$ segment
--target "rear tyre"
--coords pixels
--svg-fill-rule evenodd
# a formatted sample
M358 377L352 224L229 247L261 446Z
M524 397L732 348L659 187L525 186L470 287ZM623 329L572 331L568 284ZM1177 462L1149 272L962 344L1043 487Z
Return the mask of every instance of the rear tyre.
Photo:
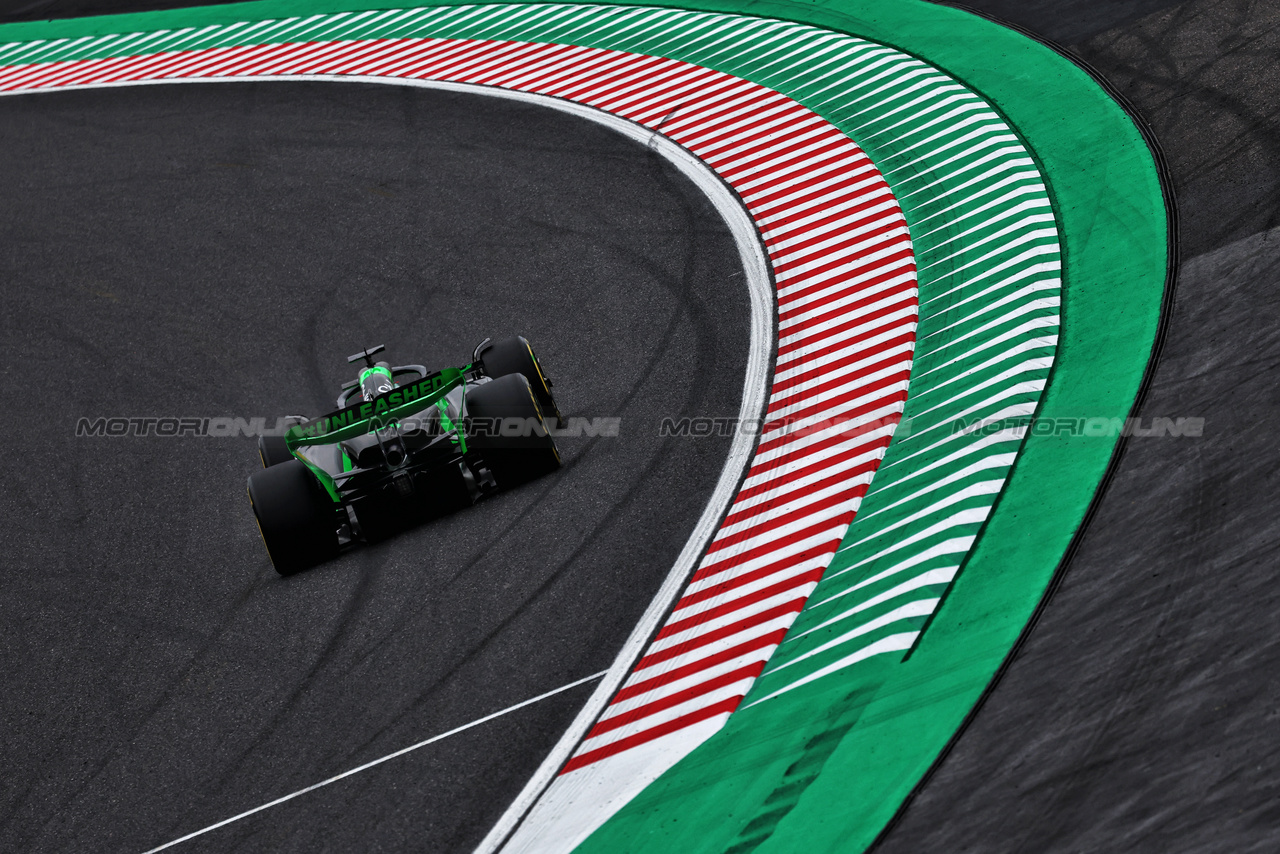
M262 463L264 468L269 468L294 459L290 452L283 436L258 436L258 447Z
M466 395L466 430L468 448L478 452L491 471L499 487L506 488L528 481L557 469L561 462L554 440L549 434L543 414L530 383L522 374L512 373L487 383L470 387Z
M520 335L489 344L480 353L480 363L485 374L495 379L514 373L526 377L544 417L550 426L557 427L563 423L562 417L551 391L551 385L543 373L540 365L527 339Z
M291 575L331 559L337 555L339 546L335 518L335 504L309 469L297 459L273 465L248 477L248 493L261 535L275 569L280 575Z

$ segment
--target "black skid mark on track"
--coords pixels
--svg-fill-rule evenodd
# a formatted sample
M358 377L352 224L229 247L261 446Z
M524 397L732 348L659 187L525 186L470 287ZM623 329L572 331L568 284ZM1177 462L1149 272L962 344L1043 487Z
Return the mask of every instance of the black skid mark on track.
M423 689L409 705L403 708L382 727L377 730L350 752L354 755L369 748L394 725L420 711L429 700L467 666L489 650L490 644L525 615L527 609L555 586L575 565L579 557L597 542L598 538L606 534L616 520L631 510L631 497L613 507L605 517L545 579L498 623L473 645L472 649L449 668L430 685ZM663 463L659 455L645 467L641 480ZM468 565L473 567L479 563L478 557Z
M1183 4L1167 13L1100 36L1076 48L1132 100L1137 102L1168 156L1183 219L1180 245L1186 259L1244 237L1280 225L1280 210L1274 202L1280 195L1280 120L1273 88L1264 79L1274 74L1274 61L1280 48L1280 20L1276 19L1274 4L1245 0L1213 0ZM1234 188L1234 204L1224 204L1216 197L1224 185Z
M1212 529L1210 510L1216 499L1214 485L1206 480L1197 454L1197 486L1185 507L1176 512L1188 521L1188 529L1181 545L1187 558L1174 564L1125 566L1121 571L1139 573L1149 577L1133 607L1148 628L1129 645L1129 655L1120 667L1122 675L1114 682L1124 688L1109 697L1105 708L1094 714L1080 748L1082 755L1100 758L1086 768L1093 773L1105 773L1108 766L1117 761L1106 748L1132 726L1131 718L1146 716L1151 696L1164 696L1173 686L1158 664L1180 658L1189 644L1186 636L1175 628L1189 620L1188 610L1198 607L1193 598L1184 602L1182 596L1196 586L1196 568L1209 558L1205 544ZM1010 850L1019 854L1035 854L1043 850L1044 839L1063 839L1091 792L1090 774L1052 779L1053 794L1047 800L1047 808L1038 811Z
M581 541L571 554L559 563L540 585L515 606L506 616L475 643L469 652L452 665L429 686L420 691L412 703L398 712L382 727L371 734L358 746L352 748L351 754L356 755L372 746L393 726L420 710L433 695L489 649L490 644L521 618L529 608L556 585L575 565L577 560L613 528L617 521L632 511L632 493L627 498L615 505ZM493 541L495 545L512 532L539 507L540 501L535 501L518 515ZM453 575L452 584L480 565L491 547L479 553ZM404 627L399 627L380 640L353 669L363 666ZM641 483L664 463L663 454L655 454L636 479ZM557 488L555 483L546 483L538 499ZM694 411L687 400L679 415L689 415ZM589 441L588 449L603 440L596 438ZM634 386L628 394L628 399L637 392ZM548 477L553 480L559 473L554 473ZM663 448L675 439L668 439Z
M619 402L619 412L624 414L651 376L681 322L690 321L699 332L697 362L692 371L699 375L715 357L719 348L714 322L705 306L693 298L689 283L698 262L692 241L686 241L681 273L674 277L641 252L621 243L612 246L611 250L627 259L628 263L646 271L672 298L676 306L657 345L651 349L644 369ZM632 509L633 493L613 507L572 552L549 576L500 622L479 639L470 652L452 666L409 705L352 751L354 756L372 746L395 724L416 712L440 689L488 649L489 645L519 619L527 609L555 586L583 554ZM699 213L675 181L671 167L659 156L651 153L649 159L655 181L679 207L684 218L685 234L698 229ZM538 497L501 531L492 541L499 544L540 506L542 497L556 488L554 482L544 486ZM668 437L635 480L643 483L663 462L663 455L676 440ZM675 415L681 417L698 415L695 385ZM488 552L485 548L450 577L451 585L480 564ZM392 632L378 643L357 666L363 666L396 632ZM601 440L596 438L589 441L579 457L583 457ZM572 463L551 476L552 481L573 467Z
M1165 344L1138 415L1206 417L1203 438L1131 441L1046 610L1004 679L942 766L877 851L963 850L1189 852L1278 850L1280 813L1275 806L1276 706L1270 686L1277 671L1274 572L1267 562L1277 549L1274 419L1275 395L1263 366L1275 363L1275 232L1278 210L1280 152L1277 148L1275 56L1280 55L1280 8L1273 2L1194 0L1075 45L1073 50L1120 89L1156 133L1176 185L1182 265ZM1062 5L1070 14L1104 9L1106 3L1076 0ZM1051 35L1058 12L1021 22Z
M660 338L647 355L644 368L619 401L616 410L625 419L630 406L651 377L682 321L689 321L697 331L698 351L692 373L701 376L715 358L719 348L716 326L705 305L691 296L693 289L689 284L698 260L692 241L686 241L679 275L674 277L643 253L622 242L609 246L612 252L636 267L644 270L670 294L676 306ZM679 233L690 234L699 228L699 213L678 183L673 168L659 155L650 151L647 162L655 182L679 209L684 221ZM602 440L598 437L592 439L543 484L537 498L492 537L493 544L501 543L537 510L543 498L557 488L556 480L571 472ZM475 569L490 552L486 547L449 576L447 586L451 586ZM629 500L603 519L592 532L584 545L595 541L615 520L621 510L631 508ZM380 639L350 670L364 666L401 628L396 627ZM692 395L696 386L675 416L682 417L698 415ZM577 230L540 221L532 224L544 229L552 229L576 236L584 236ZM662 457L660 452L643 470L636 482L642 482L654 471ZM669 437L660 448L664 453L675 439ZM536 600L535 596L524 602L523 607ZM486 644L493 638L488 637L482 642Z
M330 389L325 381L318 331L321 317L327 308L318 306L313 308L308 313L302 327L301 334L293 348L297 364L305 366L306 385L311 399L317 401L318 410L313 413L277 413L285 415L305 414L309 417L315 417L330 410L336 401L331 402L325 399ZM332 303L334 293L332 288L327 295Z
M536 498L491 537L489 544L451 574L446 583L446 588L452 587L480 565L494 547L503 542L538 510L544 497L561 486L560 481L582 463L588 454L603 441L600 437L593 437L558 470L537 483L539 490ZM651 352L639 377L622 397L618 410L625 416L628 407L651 376L667 344L675 333L681 319L680 313L673 313L657 346ZM381 637L362 657L348 668L348 672L364 667L404 626L395 626ZM629 501L606 516L589 537L591 542L614 521L618 509L629 505ZM636 481L642 482L661 459L660 453L645 468ZM693 415L692 403L687 400L679 415ZM431 592L426 589L430 581L424 580L414 592L421 593ZM463 512L484 512L483 503ZM522 493L530 490L535 485L529 484L522 487ZM522 608L536 600L536 596L522 603ZM410 616L416 616L422 612L418 608ZM453 675L452 669L445 677ZM672 440L668 439L664 449ZM428 601L424 596L420 601Z
M187 664L170 680L161 694L139 717L127 734L120 738L97 759L82 781L55 808L48 810L48 818L22 839L21 848L33 845L43 836L53 822L111 767L167 706L172 698L194 672L217 647L236 616L261 588L256 585L245 589L231 604L216 630L210 633L203 645L193 654ZM19 811L28 795L24 795L24 799L15 804L0 826Z
M741 385L745 306L731 242L693 198L694 220L652 181L642 149L570 117L450 93L333 87L334 99L315 98L305 84L155 87L43 97L6 129L35 162L9 161L13 174L113 176L123 169L138 179L127 208L84 220L85 201L69 191L24 207L36 238L73 221L78 242L67 246L65 270L113 285L122 232L135 256L156 259L115 303L61 297L95 353L69 341L56 345L60 362L90 361L94 386L77 403L103 413L190 414L195 405L273 417L277 388L289 384L289 410L327 404L345 354L338 341L390 325L406 340L434 319L421 300L423 279L446 309L491 303L503 327L528 323L567 353L566 398L585 390L583 415L623 415L637 426L661 407L693 414L729 408ZM13 578L14 647L15 697L32 699L40 717L17 720L23 741L2 750L14 772L0 790L0 849L140 850L158 843L164 827L208 824L349 765L350 748L423 693L442 702L381 737L398 748L440 717L469 721L581 675L616 646L699 513L695 492L717 474L718 439L696 447L662 444L656 416L641 441L570 438L562 472L443 523L439 561L422 533L357 552L304 577L274 583L243 494L253 440L201 441L195 445L76 442L62 459L64 504L100 502L44 516L28 513L15 561L30 571ZM394 763L335 812L326 797L308 798L243 827L257 850L384 849L415 843L428 850L460 850L493 805L524 783L518 777L571 715L577 694L567 694L479 737L451 742L448 769ZM383 291L388 270L417 290L382 316L354 310L353 282ZM427 341L425 358L442 358L490 333L473 314ZM13 252L13 293L56 287L63 272ZM488 679L524 651L528 634L556 638L556 645L511 679ZM44 335L53 319L34 308L5 326L11 346ZM528 196L508 208L450 191L494 184ZM409 176L394 206L366 191L389 175ZM66 127L71 112L103 131L103 145L86 144ZM146 382L129 383L144 330L151 343ZM527 215L581 226L577 232L521 228ZM539 561L518 555L525 538L557 546ZM581 633L562 632L567 607L592 615ZM40 493L15 462L11 497ZM170 218L176 177L188 181L182 219ZM410 100L421 104L417 133L398 128ZM238 846L234 832L191 844L194 849ZM594 484L608 484L607 500L583 517ZM352 154L361 143L387 155L372 165ZM531 256L520 241L531 229L548 250ZM123 482L91 493L94 471ZM484 560L521 566L511 579ZM455 571L484 548L478 571ZM335 215L332 188L351 195ZM361 233L383 215L392 229ZM530 281L546 286L545 298L530 299ZM60 521L68 543L49 545ZM544 517L525 508L526 499L546 505ZM50 168L49 147L68 163ZM628 328L615 344L608 329Z
M202 788L208 791L221 791L226 789L235 776L256 753L272 736L307 694L317 676L324 671L340 648L352 626L356 623L355 617L365 608L371 599L370 593L376 581L377 573L368 571L372 566L357 574L357 580L342 611L333 617L333 628L323 647L315 656L305 674L298 680L289 695L282 700L268 719L261 724L255 737L240 749L237 756L213 778L202 782ZM178 814L168 829L169 834L178 833L188 815Z

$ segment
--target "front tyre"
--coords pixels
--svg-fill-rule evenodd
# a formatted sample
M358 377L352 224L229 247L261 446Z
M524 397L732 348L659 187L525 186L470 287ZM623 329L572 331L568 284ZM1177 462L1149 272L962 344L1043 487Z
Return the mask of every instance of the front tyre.
M291 575L329 560L337 555L339 546L335 516L335 505L314 475L303 463L295 459L274 465L250 476L248 480L248 493L261 535L275 569L280 575Z
M258 439L258 447L261 461L265 469L295 459L286 442L284 436L260 435ZM282 420L291 427L306 422L306 417L294 415L287 416Z
M283 436L258 436L258 443L259 454L264 468L269 468L293 460L294 456L290 452Z
M536 398L543 416L551 426L562 426L562 417L551 391L551 384L545 376L529 342L521 335L491 343L480 351L480 363L485 374L495 379L511 374L520 374L526 378Z

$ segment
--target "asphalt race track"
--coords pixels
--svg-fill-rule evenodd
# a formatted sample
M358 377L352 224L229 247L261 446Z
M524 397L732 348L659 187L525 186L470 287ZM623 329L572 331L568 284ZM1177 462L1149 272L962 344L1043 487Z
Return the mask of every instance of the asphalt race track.
M731 241L697 193L645 151L588 124L501 102L379 87L278 84L178 85L0 99L4 314L4 509L0 657L8 677L0 703L0 851L143 850L437 733L603 669L692 527L727 445L720 441L661 443L654 413L730 414L736 410L746 335L746 302ZM1131 439L1043 614L971 723L877 847L877 852L1268 852L1280 849L1275 622L1280 596L1271 571L1279 545L1275 371L1280 362L1280 6L1267 0L970 0L967 4L1060 44L1096 69L1129 100L1160 142L1177 196L1180 268L1163 346L1140 415L1206 418L1203 438ZM485 335L523 330L541 350L569 412L622 416L621 438L567 441L562 474L287 583L274 578L253 529L242 489L255 458L252 439L73 439L75 418L96 415L266 415L327 406L355 348L381 342L407 360L454 363ZM590 689L583 686L183 845L177 851L468 850L511 798ZM72 2L8 3L7 20L181 4Z
M735 244L702 194L648 149L579 118L499 99L372 85L215 83L50 94L0 100L5 290L3 391L12 405L3 432L4 526L0 544L6 568L0 635L4 671L0 851L140 851L608 667L685 542L723 465L729 439L659 439L659 414L736 416L747 350L748 304ZM566 415L620 417L620 436L562 440L566 467L550 477L291 580L271 570L244 494L245 477L259 465L253 438L74 438L79 416L269 417L331 410L351 352L384 342L391 358L440 366L465 363L482 337L524 332L547 365ZM480 840L588 695L590 683L183 846L183 851L465 850Z

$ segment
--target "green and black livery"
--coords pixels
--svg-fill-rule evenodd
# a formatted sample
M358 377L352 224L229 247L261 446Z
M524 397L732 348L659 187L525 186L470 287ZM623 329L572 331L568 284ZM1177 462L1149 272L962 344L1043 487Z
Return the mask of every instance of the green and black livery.
M248 490L255 517L275 570L286 576L328 560L353 543L378 541L403 528L465 507L487 494L523 483L560 467L560 457L551 431L561 422L550 384L527 340L518 336L500 341L487 339L475 349L470 365L431 372L421 365L394 366L373 360L382 345L353 354L347 361L364 364L355 380L342 387L336 411L310 420L296 415L284 436L260 436L259 450L264 469L249 477Z

